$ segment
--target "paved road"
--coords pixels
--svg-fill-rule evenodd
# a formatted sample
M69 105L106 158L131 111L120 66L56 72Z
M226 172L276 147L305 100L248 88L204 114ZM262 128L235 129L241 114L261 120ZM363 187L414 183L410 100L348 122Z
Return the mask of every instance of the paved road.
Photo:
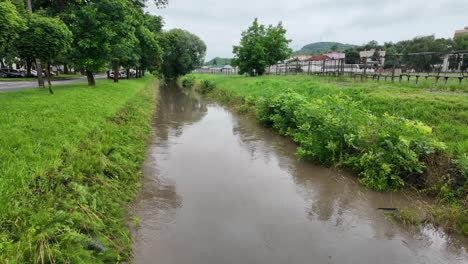
M35 88L37 87L37 81L0 81L0 93L21 90ZM72 83L81 82L87 81L86 76L82 76L82 77L71 78L62 80L52 80L52 85L54 86ZM98 74L94 76L97 79L102 79L106 78L106 74Z

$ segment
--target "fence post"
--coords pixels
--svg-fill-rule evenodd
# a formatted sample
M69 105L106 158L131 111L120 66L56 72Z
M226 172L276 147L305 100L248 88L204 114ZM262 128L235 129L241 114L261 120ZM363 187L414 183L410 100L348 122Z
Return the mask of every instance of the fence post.
M367 57L365 57L364 71L363 74L367 81Z

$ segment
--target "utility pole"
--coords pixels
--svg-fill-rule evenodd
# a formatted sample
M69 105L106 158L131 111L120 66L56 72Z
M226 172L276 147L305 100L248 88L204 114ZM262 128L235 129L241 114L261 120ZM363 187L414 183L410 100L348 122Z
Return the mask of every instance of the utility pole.
M36 69L38 80L38 84L39 88L44 88L44 82L42 74L42 69L41 62L39 58L37 58L35 59L36 63ZM27 5L28 11L31 15L33 13L32 10L32 5L31 0L27 0Z

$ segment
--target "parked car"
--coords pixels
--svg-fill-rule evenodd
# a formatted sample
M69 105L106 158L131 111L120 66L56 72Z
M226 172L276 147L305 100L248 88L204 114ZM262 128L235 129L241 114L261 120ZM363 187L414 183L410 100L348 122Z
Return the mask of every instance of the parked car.
M132 69L129 70L130 76L131 77L136 77L136 70Z
M118 78L121 79L126 79L127 77L126 71L122 71L118 73ZM110 71L109 74L109 79L114 79L115 73L114 75L114 71Z
M53 76L57 75L53 72L51 71L50 71L50 75ZM46 76L46 72L47 71L43 70L43 76Z
M7 74L0 70L0 78L7 78Z
M22 78L26 76L27 75L19 70L11 69L0 69L7 77L8 78Z
M31 74L33 77L37 77L37 71L35 70L31 70Z

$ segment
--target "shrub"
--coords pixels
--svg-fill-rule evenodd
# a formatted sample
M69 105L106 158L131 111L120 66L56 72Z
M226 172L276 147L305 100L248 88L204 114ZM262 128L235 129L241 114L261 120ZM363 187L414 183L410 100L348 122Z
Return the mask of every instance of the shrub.
M210 80L202 80L200 86L200 90L202 94L205 94L210 92L214 89L216 88L216 84Z
M192 88L194 86L195 82L195 77L193 76L186 76L182 81L182 86L186 88Z
M358 103L343 95L328 96L310 101L301 95L288 91L279 95L260 101L257 113L260 122L271 126L283 135L292 137L300 146L296 154L302 159L312 159L322 164L328 165L332 164L345 165L358 172L362 184L378 190L391 190L396 189L404 185L406 181L418 181L410 177L419 177L424 173L425 167L423 158L444 148L443 144L433 139L431 128L420 123L397 117L387 115L376 116L360 107Z

